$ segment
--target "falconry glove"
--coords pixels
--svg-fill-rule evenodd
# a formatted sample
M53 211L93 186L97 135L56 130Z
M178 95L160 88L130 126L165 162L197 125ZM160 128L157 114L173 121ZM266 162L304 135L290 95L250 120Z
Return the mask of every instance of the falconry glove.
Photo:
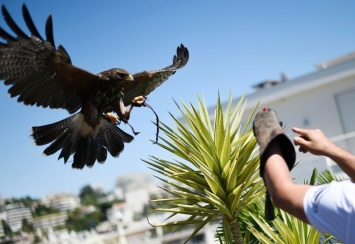
M264 172L264 168L267 160L271 155L269 151L276 142L281 149L281 155L284 159L290 171L293 167L295 163L295 150L293 145L289 138L285 135L281 127L282 123L279 119L277 113L272 109L265 107L261 111L256 114L253 124L253 131L256 138L260 147L260 176L263 177ZM273 220L275 216L271 200L268 192L266 192L265 213L265 218L268 220Z

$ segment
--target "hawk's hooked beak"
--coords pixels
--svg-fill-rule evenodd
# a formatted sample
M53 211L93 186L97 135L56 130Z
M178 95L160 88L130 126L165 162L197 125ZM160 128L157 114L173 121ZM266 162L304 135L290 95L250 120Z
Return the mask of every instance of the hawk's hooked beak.
M124 80L129 81L134 81L134 79L132 75L131 74L127 74L124 76Z

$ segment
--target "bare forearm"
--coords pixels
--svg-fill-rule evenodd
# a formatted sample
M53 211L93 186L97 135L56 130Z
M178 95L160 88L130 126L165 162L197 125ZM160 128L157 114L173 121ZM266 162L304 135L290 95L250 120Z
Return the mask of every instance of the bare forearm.
M337 163L340 168L351 178L354 183L355 181L355 155L354 155L339 147L333 144L333 148L327 152L325 156L329 157L331 159L336 163Z

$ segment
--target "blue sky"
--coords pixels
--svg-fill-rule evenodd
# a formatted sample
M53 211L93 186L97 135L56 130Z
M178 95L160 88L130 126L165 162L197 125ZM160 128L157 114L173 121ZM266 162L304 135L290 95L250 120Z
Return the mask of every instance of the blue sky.
M54 36L56 45L62 44L68 52L74 65L96 73L115 67L125 68L132 73L147 70L163 68L171 63L176 47L182 43L190 49L190 62L150 95L148 103L153 106L164 123L173 125L168 112L179 115L173 100L189 102L196 104L196 95L203 94L208 105L214 105L219 91L222 100L227 100L230 91L236 96L252 92L251 86L266 79L278 79L281 72L285 72L291 79L312 72L318 63L355 51L355 1L333 1L253 1L169 1L165 0L119 1L95 1L91 0L61 1L25 1L39 32L44 36L44 24L48 15L52 14L54 25ZM130 122L140 133L131 144L126 144L125 149L118 158L109 157L105 164L95 164L92 169L75 170L71 169L71 163L65 164L57 160L58 154L50 156L41 155L46 146L36 147L29 135L31 126L53 123L68 116L66 111L24 106L7 95L8 86L0 85L0 130L1 136L0 159L0 195L4 198L30 196L40 198L46 194L61 192L78 193L83 185L100 183L104 184L106 190L111 190L118 176L134 173L145 172L153 173L141 159L147 159L150 154L169 159L171 156L148 140L155 138L155 128L151 121L155 119L154 115L149 109L143 108L134 109ZM25 27L21 13L22 1L14 0L2 1L20 26ZM122 125L122 129L131 134L129 127ZM1 17L0 24L4 28L4 21Z

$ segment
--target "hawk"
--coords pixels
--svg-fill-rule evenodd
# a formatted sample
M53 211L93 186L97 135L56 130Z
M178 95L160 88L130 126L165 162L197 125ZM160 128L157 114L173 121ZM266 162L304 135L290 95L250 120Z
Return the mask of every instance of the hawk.
M23 18L31 35L26 34L15 22L3 4L2 13L5 21L13 33L9 33L0 27L0 79L4 80L4 84L10 86L8 92L11 97L17 97L17 101L30 106L35 105L40 107L56 109L66 109L71 115L67 118L48 125L32 127L32 136L37 146L50 144L44 151L44 155L51 155L60 151L58 161L62 158L66 164L71 155L73 155L72 167L80 169L93 166L95 162L104 163L107 158L107 151L114 157L118 157L124 148L124 144L133 141L133 136L120 129L115 122L120 121L128 122L130 112L134 106L146 106L145 97L165 81L179 69L185 66L189 58L189 51L181 44L177 49L177 53L173 58L172 64L160 70L146 71L133 74L122 68L115 68L96 74L91 73L72 64L70 56L62 45L56 47L54 41L52 19L51 15L47 17L45 28L46 39L42 38L35 25L26 6L22 6ZM128 110L124 109L129 106Z

